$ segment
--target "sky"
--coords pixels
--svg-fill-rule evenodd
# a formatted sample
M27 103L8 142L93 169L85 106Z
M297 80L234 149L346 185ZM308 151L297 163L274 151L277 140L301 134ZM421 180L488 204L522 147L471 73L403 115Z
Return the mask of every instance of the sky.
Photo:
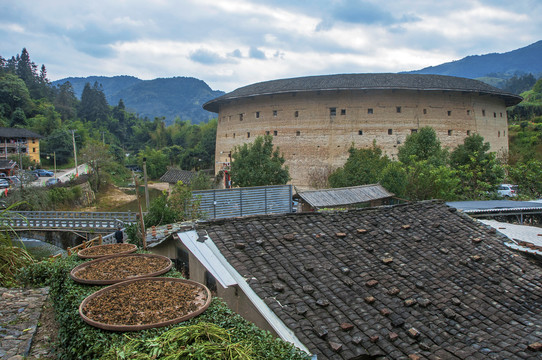
M132 75L144 80L179 76L193 77L203 80L214 90L231 91L239 87L262 81L300 76L352 73L396 72L414 70L460 59L466 56L506 52L523 47L542 39L542 0L455 0L451 1L425 0L155 0L0 0L0 57L11 58L26 48L31 58L38 66L45 64L50 81L70 77Z

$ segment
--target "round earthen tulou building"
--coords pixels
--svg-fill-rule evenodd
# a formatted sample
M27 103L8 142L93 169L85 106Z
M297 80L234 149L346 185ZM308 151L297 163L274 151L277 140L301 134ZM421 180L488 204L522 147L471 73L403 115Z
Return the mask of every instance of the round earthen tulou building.
M423 127L429 126L435 129L443 147L452 148L463 143L464 138L471 134L478 133L491 145L491 151L506 153L508 148L506 107L519 103L522 98L476 80L449 76L410 74L342 74L293 78L262 82L239 88L204 104L202 108L218 114L218 125L216 142L216 173L227 168L232 150L238 145L253 141L258 135L273 135L273 144L279 147L290 169L291 183L301 188L309 188L313 177L341 166L347 161L349 148L353 145L357 148L371 147L374 141L391 159L396 158L398 148L410 134Z

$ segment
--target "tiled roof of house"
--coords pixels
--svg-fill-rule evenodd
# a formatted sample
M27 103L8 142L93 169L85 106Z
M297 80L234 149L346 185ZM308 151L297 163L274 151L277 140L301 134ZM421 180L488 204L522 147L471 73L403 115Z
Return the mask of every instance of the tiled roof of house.
M182 181L184 185L185 184L187 185L191 183L192 178L196 175L196 173L189 171L178 169L168 169L166 173L160 178L160 181L165 182L167 182L171 184L175 184L179 181Z
M18 128L10 128L0 127L0 137L11 138L42 138L42 136L31 131L26 129Z
M371 185L366 185L350 187L315 190L297 192L302 199L315 208L331 207L349 205L367 202L374 200L389 198L395 195L389 192L379 184L369 184Z
M236 99L253 97L254 96L315 91L360 90L407 90L475 92L485 94L495 95L503 98L507 106L514 105L522 101L522 97L507 92L477 80L451 76L420 74L367 73L365 74L340 74L300 77L274 80L257 83L242 87L205 103L202 107L206 110L218 113L220 104Z
M0 159L0 169L11 169L15 167L17 165L15 161L7 159Z
M200 224L230 263L248 282L269 307L319 359L355 359L364 355L394 359L420 356L429 359L528 358L542 356L542 273L540 266L503 246L504 237L492 229L441 203L423 202L414 204L326 213L304 213L231 219Z

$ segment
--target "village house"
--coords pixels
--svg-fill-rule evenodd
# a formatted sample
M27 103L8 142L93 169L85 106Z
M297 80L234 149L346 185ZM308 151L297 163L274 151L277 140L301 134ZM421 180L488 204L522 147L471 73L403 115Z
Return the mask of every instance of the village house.
M39 140L42 136L26 129L14 128L6 128L0 127L0 158L6 159L11 155L17 155L20 153L23 155L27 155L31 160L39 164L40 162L40 153Z
M180 169L172 168L168 168L166 172L160 179L161 182L165 182L169 184L168 191L171 192L174 186L180 181L185 185L190 185L192 179L196 176L195 172Z
M506 247L503 235L440 202L421 202L409 204L345 211L256 216L198 223L193 230L180 230L155 247L172 258L179 259L189 278L204 283L241 315L320 359L420 359L534 358L542 356L542 273L540 265Z
M0 177L10 176L14 176L17 171L19 168L18 164L15 161L6 159L0 159Z
M369 184L365 185L339 188L323 189L316 190L298 191L294 198L299 201L296 211L314 211L319 209L350 208L366 206L375 207L375 206L388 205L392 203L394 194L389 192L379 184Z

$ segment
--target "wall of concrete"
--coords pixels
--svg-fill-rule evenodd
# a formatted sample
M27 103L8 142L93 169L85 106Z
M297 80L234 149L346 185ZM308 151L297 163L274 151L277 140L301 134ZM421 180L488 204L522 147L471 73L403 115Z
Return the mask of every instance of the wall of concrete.
M398 148L412 132L428 125L435 129L443 147L453 148L463 143L464 138L470 134L479 133L491 146L491 150L500 153L508 153L507 115L504 101L498 97L467 92L443 91L367 90L347 90L267 95L235 100L221 106L218 117L217 141L215 158L217 162L215 169L216 174L223 168L221 163L230 161L228 155L237 145L253 141L259 135L272 135L274 145L279 147L290 169L291 183L301 188L308 188L310 174L316 169L329 168L334 169L343 165L348 157L348 149L352 145L358 148L371 147L374 141L391 159L396 159Z

